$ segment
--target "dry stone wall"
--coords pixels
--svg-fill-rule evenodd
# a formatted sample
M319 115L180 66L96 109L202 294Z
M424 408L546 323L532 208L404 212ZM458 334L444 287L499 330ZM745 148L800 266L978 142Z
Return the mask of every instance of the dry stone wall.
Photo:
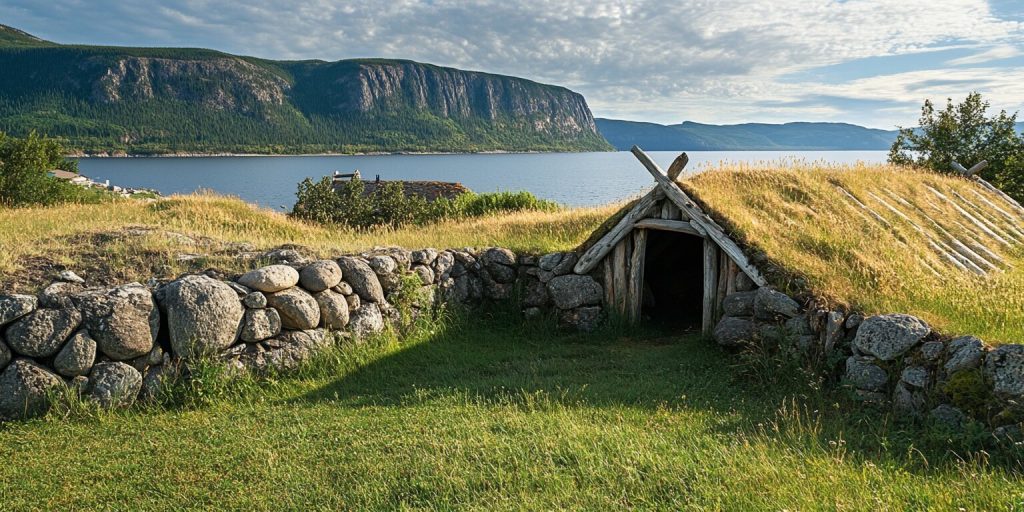
M866 317L846 310L804 306L789 296L767 287L757 288L747 280L740 280L737 291L725 297L722 308L724 314L714 330L714 337L721 346L736 348L761 341L794 343L798 349L809 355L820 355L825 360L840 360L837 371L842 383L850 389L856 399L891 408L898 416L936 421L954 429L962 429L970 422L978 422L992 429L997 438L1024 442L1020 425L1024 420L1024 345L1010 344L993 347L972 336L949 337L934 331L924 320L905 314L889 314Z
M69 388L105 407L125 407L155 394L163 381L196 358L219 358L237 369L260 373L291 369L340 340L369 336L403 320L396 304L407 303L413 316L441 304L472 308L488 302L518 302L527 318L554 314L566 328L590 330L602 319L602 286L591 277L572 274L576 254L518 255L504 248L411 251L398 248L380 248L363 254L343 256L335 260L309 261L292 249L277 249L262 256L273 263L238 276L226 276L210 271L163 282L133 283L111 288L89 288L83 278L67 271L37 295L0 295L0 419L24 418L46 413L53 393Z

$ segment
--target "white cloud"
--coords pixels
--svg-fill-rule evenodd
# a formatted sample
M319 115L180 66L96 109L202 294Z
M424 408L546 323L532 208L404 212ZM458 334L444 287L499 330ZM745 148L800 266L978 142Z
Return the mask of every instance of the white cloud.
M783 74L871 57L907 54L930 49L968 46L991 49L949 63L954 66L971 66L1010 55L1024 47L1021 23L997 17L986 0L643 0L551 2L543 0L357 0L342 2L323 0L252 0L245 2L178 0L162 1L163 10L115 0L97 0L86 5L78 0L7 0L0 7L0 19L59 41L212 47L232 52L274 58L318 58L330 60L372 56L403 58L519 76L568 86L585 94L597 114L660 121L695 119L711 122L804 119L849 120L878 126L914 120L916 110L899 119L879 108L854 111L840 103L812 105L798 101L806 96L851 95L880 101L900 98L919 103L925 95L942 88L904 89L897 68L876 81L853 81L839 86L808 82L794 85L777 80ZM1024 96L1013 87L997 94L1011 105L1024 104ZM1018 68L997 73L1024 82ZM765 107L765 99L777 100L777 106ZM946 73L959 76L965 67Z

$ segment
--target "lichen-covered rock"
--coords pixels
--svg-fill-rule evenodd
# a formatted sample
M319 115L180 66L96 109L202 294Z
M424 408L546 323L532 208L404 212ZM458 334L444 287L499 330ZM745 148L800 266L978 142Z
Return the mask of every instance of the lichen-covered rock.
M563 257L563 253L549 253L540 257L538 261L538 267L542 270L552 272L556 266L560 263Z
M848 315L843 326L847 329L856 329L862 324L864 319L864 315L858 313L855 313Z
M197 357L204 354L211 355L232 345L238 337L244 313L244 308L236 292L230 287L222 282L203 276L194 275L180 278L167 285L164 300L171 346L175 354L186 359Z
M775 290L763 286L756 291L754 301L754 314L756 318L767 320L772 320L780 317L789 318L796 317L799 313L800 307L798 303L785 294Z
M602 317L602 308L599 306L591 306L587 307L581 307L571 310L560 312L559 320L562 326L577 330L583 332L590 332L595 330L600 324Z
M103 362L95 365L89 375L89 379L85 394L97 402L105 409L128 407L134 403L142 388L143 378L140 372L128 364L121 362Z
M736 277L736 290L741 292L746 291L752 291L757 289L757 285L750 278L747 274L743 272L739 272Z
M543 307L547 305L550 299L550 296L546 285L538 281L531 281L525 286L522 300L525 307Z
M884 361L890 361L902 355L919 343L930 333L930 327L924 321L912 316L903 314L890 314L868 317L858 328L854 344L861 352L875 356Z
M346 296L353 295L354 291L351 286L351 285L343 281L336 286L332 288L332 291Z
M743 346L755 339L757 335L757 326L751 319L740 317L731 317L727 316L722 318L716 326L713 332L713 336L716 342L722 346L731 348Z
M724 316L741 317L746 317L753 316L754 312L754 300L757 292L751 291L746 292L738 292L727 295L722 302Z
M398 273L391 273L389 274L379 274L378 277L381 287L385 294L385 299L390 294L401 289L402 285L402 276Z
M564 254L559 262L550 272L555 276L559 276L571 274L578 260L578 256L572 252Z
M261 292L252 292L245 295L243 299L243 302L246 307L254 309L261 309L267 307L267 300L265 295Z
M435 277L434 271L430 267L421 265L417 265L412 268L413 272L420 280L421 284L425 285L429 285L433 284Z
M300 278L299 282L302 287L311 292L320 292L331 288L338 285L342 281L343 275L342 270L334 260L322 260L313 263L305 267L300 273Z
M239 353L232 355L242 366L258 373L266 373L274 371L285 371L292 370L324 349L330 346L330 338L323 329L315 329L300 331L285 331L278 336L257 344L252 344L241 347Z
M240 336L241 340L248 343L258 342L276 336L281 332L282 324L280 315L276 309L270 308L263 309L250 309L246 311Z
M960 429L967 420L967 416L960 409L948 404L940 404L930 412L931 418L939 424L951 429Z
M366 303L350 313L350 317L348 325L349 330L355 337L360 338L368 336L370 334L379 332L384 329L384 320L381 311L376 303Z
M806 317L801 315L792 318L786 321L784 325L785 330L790 334L800 336L808 336L814 334Z
M296 249L289 247L281 247L270 250L260 255L259 259L272 262L276 264L289 265L303 265L311 260Z
M84 284L85 280L73 271L69 270L64 270L59 273L57 277L58 281L80 284Z
M366 262L358 258L346 256L338 259L337 262L342 271L345 279L362 299L372 302L381 303L385 302L384 292L382 288L376 273L373 270Z
M410 256L413 264L418 264L428 266L432 265L438 256L438 250L431 248L428 248L420 250L412 251Z
M150 400L158 397L177 375L177 367L169 361L164 361L162 364L150 366L147 370L143 378L142 387L140 391L140 398Z
M82 294L76 300L83 314L83 324L97 344L100 351L115 360L127 360L147 354L152 348L159 330L160 315L149 289L138 283Z
M989 352L985 358L984 371L985 375L993 384L993 390L998 396L1010 398L1021 397L1024 393L1024 345L1013 344L1011 345L1002 345Z
M163 361L163 357L164 353L162 347L158 344L154 344L153 349L147 354L131 360L130 365L141 373L145 374L147 368L151 366L161 364Z
M844 314L839 311L830 311L825 318L825 326L824 348L827 352L831 352L839 341L843 338L845 332L843 328L844 318Z
M487 272L494 281L501 284L509 284L514 282L518 275L516 269L512 267L495 263L486 265Z
M75 283L58 281L50 284L38 294L39 306L43 308L59 309L75 307L74 297L79 294L85 292L85 286Z
M345 328L348 324L350 316L349 307L345 297L330 290L325 290L315 294L313 296L319 307L320 311L321 322L324 328L338 330Z
M81 316L77 309L39 309L21 318L10 325L6 331L7 343L12 350L19 354L32 357L48 357L54 355L68 338L78 327L81 321Z
M871 358L852 356L846 360L846 367L845 378L858 389L873 391L880 391L884 390L888 383L888 375L885 370L874 364L874 360Z
M569 310L584 306L591 306L600 304L603 292L602 286L590 276L571 274L553 278L547 285L548 291L555 305L562 310Z
M973 336L963 336L951 340L947 346L947 350L950 355L943 368L948 375L964 370L978 367L980 364L984 355L984 345L981 340Z
M357 294L352 294L350 295L346 295L345 298L347 304L350 312L358 309L361 305L361 300Z
M74 334L55 357L53 363L53 367L56 372L68 378L88 374L96 358L97 348L97 342L91 337L87 331L82 330Z
M35 296L14 294L16 295L0 295L0 328L30 313L35 310L38 304L38 300Z
M920 366L907 366L901 373L901 381L911 388L922 389L926 387L929 379L929 373L927 369Z
M285 265L271 265L265 267L253 270L244 274L237 279L238 283L248 288L268 293L278 292L295 286L299 281L299 273L292 267Z
M5 342L2 336L0 336L0 371L2 371L10 362L13 357L11 351Z
M455 261L453 253L449 251L445 251L438 254L433 264L433 267L435 274L443 278L447 278L455 263Z
M320 308L316 301L310 294L299 288L291 288L277 292L267 294L268 306L277 310L280 314L282 325L285 329L305 330L314 329L320 324Z
M254 291L247 287L232 281L226 281L225 283L235 291L240 298L243 298L247 296L252 293L260 293ZM159 299L158 297L158 302L160 302ZM213 277L212 275L208 277Z
M514 266L516 263L516 257L514 253L508 249L496 247L488 248L481 252L479 258L484 265L495 265Z
M383 255L379 255L368 258L367 263L372 270L379 276L383 274L390 274L394 273L398 270L398 266L395 260L389 256Z
M43 415L50 409L50 394L55 392L64 386L64 382L60 377L30 360L19 358L10 363L0 376L0 419L9 420L29 418Z
M945 345L940 341L931 341L923 343L920 350L922 358L926 361L933 362L938 360L942 354Z
M910 388L901 382L896 387L892 398L893 410L898 414L914 418L920 417L923 413L927 402L926 397L923 392Z

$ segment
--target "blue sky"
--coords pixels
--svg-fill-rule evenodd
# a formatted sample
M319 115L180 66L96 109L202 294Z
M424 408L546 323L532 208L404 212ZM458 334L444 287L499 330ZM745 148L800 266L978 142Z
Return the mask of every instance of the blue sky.
M849 122L881 128L915 124L923 99L961 98L974 89L983 93L995 109L1024 110L1024 0L641 0L552 2L543 0L313 0L170 0L159 2L112 0L0 0L0 22L57 42L119 45L208 47L234 53L284 59L374 57L405 58L464 68L514 75L566 86L584 94L596 116L671 123L687 120L710 123L813 121Z

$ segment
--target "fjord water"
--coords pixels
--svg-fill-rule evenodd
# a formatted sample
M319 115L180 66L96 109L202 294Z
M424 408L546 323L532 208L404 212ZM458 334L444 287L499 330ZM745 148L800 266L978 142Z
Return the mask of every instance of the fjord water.
M629 198L650 187L654 181L630 152L599 152L591 153L412 155L302 156L175 157L157 158L86 158L79 161L80 172L92 178L125 187L156 189L164 194L187 193L205 189L241 198L268 208L289 210L294 203L297 183L307 177L317 179L337 171L348 173L358 169L364 180L373 180L378 175L385 180L430 180L460 182L475 192L511 191L526 190L542 198L573 206L601 205ZM797 159L835 163L876 163L885 161L885 151L744 151L710 152L690 151L688 170L694 172L721 162L782 162ZM679 152L651 152L652 158L666 169Z

